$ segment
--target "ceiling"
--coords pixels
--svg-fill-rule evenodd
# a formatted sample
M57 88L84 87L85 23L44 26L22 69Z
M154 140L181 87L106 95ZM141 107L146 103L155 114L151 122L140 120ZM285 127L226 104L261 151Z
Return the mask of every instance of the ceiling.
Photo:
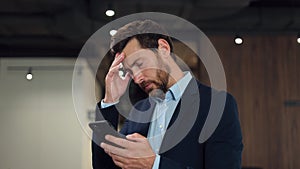
M77 57L79 51L86 40L97 30L112 20L126 15L141 12L163 12L175 15L184 18L196 25L206 33L211 34L219 33L223 34L246 33L280 34L285 33L297 33L300 29L300 0L163 0L133 0L129 1L121 0L38 0L2 0L0 3L0 57ZM105 10L109 7L115 9L116 14L113 18L105 16Z

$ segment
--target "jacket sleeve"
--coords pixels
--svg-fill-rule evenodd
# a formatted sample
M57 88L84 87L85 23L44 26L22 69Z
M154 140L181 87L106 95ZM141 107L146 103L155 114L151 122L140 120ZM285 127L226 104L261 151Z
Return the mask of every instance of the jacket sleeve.
M161 156L160 162L159 169L172 169L170 168L175 169L193 169L190 167L188 167L176 162L176 161L169 159L165 157Z
M93 169L120 169L114 163L111 157L105 153L103 149L93 141L92 140L91 146L92 144L92 163ZM98 103L98 106L99 108L96 107L96 121L103 120L105 119L106 120L110 122L113 126L116 129L118 125L118 114L119 114L115 106L111 106L107 108L101 109L100 108L100 103Z
M241 169L241 158L243 146L242 139L242 134L239 121L237 105L235 99L229 94L227 94L225 106L224 111L222 117L218 126L212 135L205 143L205 169Z

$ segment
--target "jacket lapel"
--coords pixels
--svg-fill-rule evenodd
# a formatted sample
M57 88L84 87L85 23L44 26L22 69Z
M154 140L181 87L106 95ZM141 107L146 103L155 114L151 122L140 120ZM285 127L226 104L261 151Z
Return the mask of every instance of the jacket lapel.
M179 143L188 133L193 126L197 118L198 113L199 109L200 99L200 95L198 86L197 81L193 78L189 83L185 91L182 96L180 101L176 107L176 108L168 126L167 130L163 139L160 150L160 153L163 153L170 149Z

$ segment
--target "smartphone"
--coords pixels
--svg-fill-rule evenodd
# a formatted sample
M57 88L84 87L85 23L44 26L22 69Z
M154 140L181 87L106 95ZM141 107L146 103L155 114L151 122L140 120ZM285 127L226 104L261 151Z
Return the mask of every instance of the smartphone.
M105 139L105 135L109 135L108 134L113 136L126 139L126 136L122 134L115 130L113 126L106 120L100 120L102 121L98 121L89 123L89 127L93 130L93 141L98 145L100 145L102 141L103 142L114 146L121 147L117 145L110 142L106 140Z

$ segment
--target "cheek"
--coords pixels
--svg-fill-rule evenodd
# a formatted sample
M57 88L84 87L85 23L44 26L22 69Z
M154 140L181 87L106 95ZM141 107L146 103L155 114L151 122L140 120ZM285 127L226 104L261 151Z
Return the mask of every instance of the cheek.
M158 73L157 69L146 69L142 70L142 72L143 76L147 78L148 79L156 79L157 77L157 71Z

